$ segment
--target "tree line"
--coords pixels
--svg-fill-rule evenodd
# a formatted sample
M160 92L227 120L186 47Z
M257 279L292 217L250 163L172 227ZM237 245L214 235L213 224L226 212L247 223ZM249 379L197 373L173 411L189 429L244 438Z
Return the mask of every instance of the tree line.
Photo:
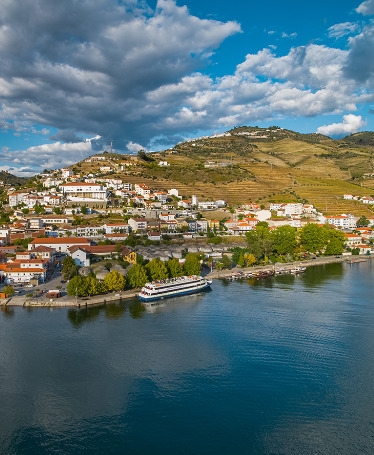
M172 258L165 262L157 258L132 265L125 275L116 270L112 270L105 276L103 280L99 280L93 272L86 276L79 275L79 269L72 258L68 256L64 259L62 271L64 277L69 280L66 288L68 295L80 297L90 296L129 289L140 288L150 281L172 278L185 275L199 275L201 272L201 255L196 253L187 253L184 264L180 264L178 258Z
M346 240L344 233L328 225L320 225L312 223L308 223L303 228L298 229L288 225L281 226L271 230L266 222L258 222L256 228L246 233L247 246L244 248L234 248L232 258L233 262L240 266L251 266L257 264L262 264L280 262L287 262L317 255L338 255L342 254Z

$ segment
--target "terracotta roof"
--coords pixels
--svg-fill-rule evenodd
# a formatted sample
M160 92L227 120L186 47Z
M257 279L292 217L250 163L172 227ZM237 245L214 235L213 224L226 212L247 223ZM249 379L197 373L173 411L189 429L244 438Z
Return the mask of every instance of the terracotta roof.
M54 250L56 249L45 246L41 245L37 247L36 247L31 251L34 252L51 252L56 251Z
M78 182L74 182L76 183L67 183L62 185L60 185L64 187L69 186L102 186L102 185L95 183Z
M7 268L3 270L7 272L8 273L17 273L21 272L36 273L45 272L45 269L43 268L29 268L13 267L9 266L11 267L5 267Z
M90 241L85 238L71 237L55 238L52 237L48 238L37 238L32 241L31 244L48 244L52 245L71 244L90 245Z

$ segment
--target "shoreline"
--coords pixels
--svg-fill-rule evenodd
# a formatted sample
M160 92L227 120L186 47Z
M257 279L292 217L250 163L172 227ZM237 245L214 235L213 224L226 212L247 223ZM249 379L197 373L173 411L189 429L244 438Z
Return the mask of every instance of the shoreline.
M60 298L48 300L43 299L28 299L24 297L14 296L4 299L0 299L0 306L8 306L6 307L20 306L29 308L32 307L38 308L42 307L53 308L63 308L67 307L74 308L85 308L83 307L102 305L110 302L126 300L137 297L140 290L139 288L130 290L115 292L108 294L102 294L90 297L77 298L70 296L64 296ZM213 279L221 279L226 278L238 272L262 271L272 269L279 267L286 269L291 269L296 266L309 267L334 263L347 263L366 262L371 261L371 256L363 255L356 256L326 257L321 257L311 260L297 261L286 263L268 264L268 265L248 267L235 267L231 269L225 269L220 271L216 270L210 272L203 277Z

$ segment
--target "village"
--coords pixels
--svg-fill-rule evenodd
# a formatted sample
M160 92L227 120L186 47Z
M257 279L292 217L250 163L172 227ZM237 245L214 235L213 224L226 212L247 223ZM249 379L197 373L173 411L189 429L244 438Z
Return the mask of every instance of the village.
M258 223L265 222L271 230L285 225L299 230L308 224L326 225L342 232L345 237L344 254L370 255L373 251L373 235L374 217L361 217L350 214L325 215L314 208L312 204L294 203L271 203L267 206L251 203L229 208L224 199L215 201L202 201L195 195L187 197L174 188L164 191L150 187L141 181L133 184L118 178L105 178L106 169L100 169L105 174L84 176L76 175L70 168L56 171L43 173L38 176L38 188L30 190L26 188L17 189L10 187L6 189L8 200L7 208L10 212L10 222L0 227L0 285L35 288L46 283L61 265L64 257L71 256L82 274L89 274L96 262L95 275L102 279L110 272L102 263L106 260L120 259L130 266L137 263L137 255L148 261L157 258L165 262L174 257L182 264L186 253L200 253L213 270L215 262L222 261L223 256L231 258L233 248L240 246L245 242L246 234L256 229ZM364 204L371 204L370 198L362 198ZM345 200L355 196L341 195ZM167 162L160 162L159 166L167 166Z

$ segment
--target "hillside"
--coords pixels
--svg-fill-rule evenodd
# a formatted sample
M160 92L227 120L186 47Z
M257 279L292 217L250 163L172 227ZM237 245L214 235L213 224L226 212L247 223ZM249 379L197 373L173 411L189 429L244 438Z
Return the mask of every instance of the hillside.
M223 134L211 137L206 137L178 144L174 148L160 152L146 154L148 161L144 161L144 153L134 157L113 153L101 154L102 160L98 162L81 162L74 166L75 172L100 173L100 167L109 166L113 170L104 177L117 177L132 183L141 181L156 189L162 190L176 188L186 197L196 194L202 199L224 199L230 204L242 204L251 202L268 203L272 201L301 201L313 204L322 211L335 214L345 212L372 215L371 208L355 201L345 201L342 194L348 193L366 196L374 194L374 164L374 133L358 133L337 141L319 134L303 134L274 127L268 129L253 127L240 127ZM160 160L167 161L168 166L158 166Z
M23 177L18 177L12 174L5 171L0 171L0 181L5 185L13 186L15 187L23 185L28 181L28 179Z

